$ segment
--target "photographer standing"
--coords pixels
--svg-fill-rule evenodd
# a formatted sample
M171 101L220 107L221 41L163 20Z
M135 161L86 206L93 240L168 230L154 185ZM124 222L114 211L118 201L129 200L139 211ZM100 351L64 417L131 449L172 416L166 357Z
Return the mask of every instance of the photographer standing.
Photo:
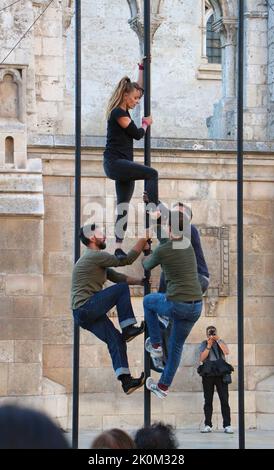
M230 409L228 399L228 383L225 383L222 376L203 376L202 380L204 395L204 411L205 417L204 428L200 431L203 433L207 433L212 432L212 424L213 402L214 388L216 385L217 392L220 400L224 431L226 433L233 434L233 429L231 425ZM208 326L206 329L207 340L203 341L200 346L200 360L203 364L208 361L215 361L221 357L225 360L225 355L229 355L229 350L225 342L217 335L217 329L213 326Z

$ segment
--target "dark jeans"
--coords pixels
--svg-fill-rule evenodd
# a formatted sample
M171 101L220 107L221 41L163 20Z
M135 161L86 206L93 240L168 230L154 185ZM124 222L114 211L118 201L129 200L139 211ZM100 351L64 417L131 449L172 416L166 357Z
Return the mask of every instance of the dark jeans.
M204 396L205 401L204 406L205 421L205 425L212 427L213 400L214 390L215 385L217 390L221 405L221 409L223 420L223 427L230 426L231 423L230 410L228 399L229 398L228 391L228 385L222 381L222 377L202 377Z
M107 316L107 312L116 305L120 327L122 328L136 323L136 321L131 304L129 286L125 283L120 283L103 290L95 294L80 307L74 310L73 313L75 320L81 327L90 331L98 338L107 344L117 378L122 374L130 374L129 370L126 344L122 338L122 334L116 329L111 320Z
M171 332L168 345L168 358L159 382L170 387L180 362L184 344L194 325L201 315L202 305L202 300L197 303L175 302L168 300L165 294L157 293L145 295L143 302L146 322L151 343L158 343L162 344L161 333L158 316L166 317L172 320Z
M116 241L122 241L127 228L128 216L128 206L133 194L136 180L145 180L145 188L148 194L149 201L157 205L158 203L158 173L155 169L124 159L116 159L104 158L104 169L107 177L115 181L118 211L115 226L115 231ZM119 221L124 218L122 227L120 227ZM120 204L124 204L119 209Z

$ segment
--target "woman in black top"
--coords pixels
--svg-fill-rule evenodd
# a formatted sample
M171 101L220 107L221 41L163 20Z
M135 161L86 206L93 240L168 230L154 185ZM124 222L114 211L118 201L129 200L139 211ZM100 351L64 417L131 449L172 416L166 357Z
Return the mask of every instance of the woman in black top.
M158 203L158 174L156 170L147 166L133 162L133 139L140 140L145 134L147 127L152 124L152 120L151 116L142 118L142 127L137 128L128 111L135 108L143 94L143 90L140 85L142 82L142 73L140 72L138 82L131 82L129 78L125 77L120 80L110 99L107 111L108 120L107 137L106 147L104 153L104 168L106 176L115 181L117 200L117 216L115 226L116 247L115 254L118 258L126 255L121 248L125 232L127 228L128 210L129 203L132 197L136 180L147 180L146 188L148 195L149 201L157 205ZM120 219L125 217L126 222L119 223ZM139 68L142 72L143 67L139 64Z

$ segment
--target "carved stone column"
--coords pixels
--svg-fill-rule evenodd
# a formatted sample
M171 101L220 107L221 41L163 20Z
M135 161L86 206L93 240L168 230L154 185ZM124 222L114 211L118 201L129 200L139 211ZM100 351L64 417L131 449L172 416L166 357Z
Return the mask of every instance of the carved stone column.
M268 140L274 140L274 13L273 9L269 8L268 29L268 103L270 118L268 122Z
M143 3L138 0L127 0L128 2L131 14L131 18L129 20L130 27L135 31L138 37L139 41L140 51L141 55L143 55L144 47L144 28L143 7ZM151 0L151 43L155 33L161 24L164 18L160 15L160 11L162 0Z
M245 35L246 39L245 62L245 74L246 80L244 101L245 111L245 138L249 140L267 140L268 117L267 104L267 77L268 55L267 45L268 41L268 16L266 3L258 0L251 5L249 1L245 3L249 9L245 12Z
M214 29L221 32L222 58L222 73L223 85L222 89L223 95L220 101L214 105L214 114L208 120L209 134L211 138L231 139L235 138L236 126L236 50L237 36L236 19L228 18L222 18L214 23Z
M224 90L224 98L235 98L236 94L236 55L237 33L236 20L224 20L223 23L222 46L224 49L224 59L223 63L224 71L224 78L223 82Z
M63 32L65 35L68 28L69 28L74 14L74 0L66 0L62 3L64 3L63 10Z

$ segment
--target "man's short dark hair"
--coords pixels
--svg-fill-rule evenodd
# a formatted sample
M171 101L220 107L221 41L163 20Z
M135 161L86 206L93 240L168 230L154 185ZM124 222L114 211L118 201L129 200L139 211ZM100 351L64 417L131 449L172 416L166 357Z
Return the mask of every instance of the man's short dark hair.
M184 228L184 214L178 210L173 210L175 211L170 211L169 216L169 226L172 231L174 234L179 236L180 234L182 237L182 233Z
M178 206L183 209L185 213L190 219L191 220L193 216L192 210L189 206L184 203L178 202Z
M79 233L79 237L81 241L84 245L88 247L90 243L90 238L93 234L95 230L97 227L95 223L92 223L94 224L82 226L80 229Z
M174 428L170 425L166 425L162 422L158 422L153 424L152 426L145 427L138 430L135 437L135 444L138 449L175 449L179 446L175 434Z

